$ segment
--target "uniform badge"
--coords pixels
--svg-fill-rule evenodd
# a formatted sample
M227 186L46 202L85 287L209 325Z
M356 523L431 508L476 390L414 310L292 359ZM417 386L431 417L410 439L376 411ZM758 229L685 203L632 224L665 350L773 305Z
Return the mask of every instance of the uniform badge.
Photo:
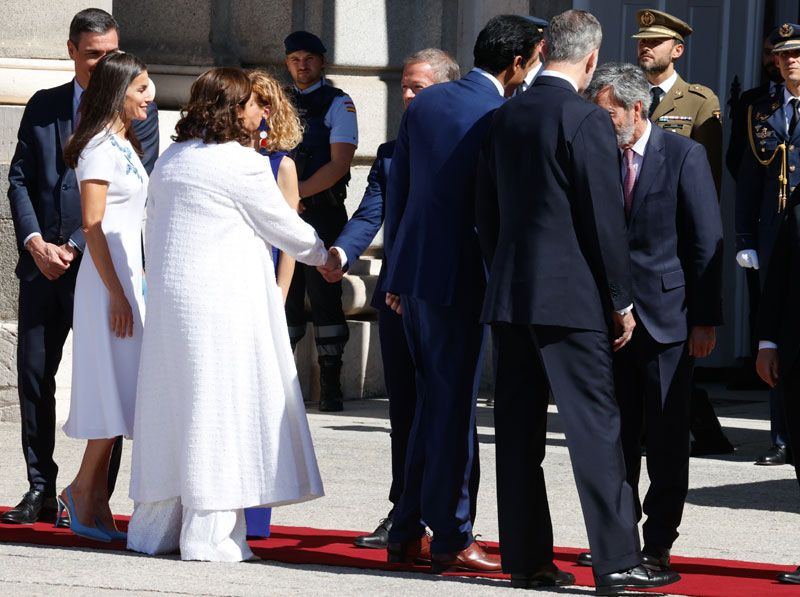
M793 28L791 24L785 22L779 29L779 36L786 38L790 37L793 33Z
M773 111L777 110L780 105L780 104L776 102L771 105L771 110Z
M721 111L719 110L716 110L712 111L712 116L721 122Z
M755 117L758 121L763 122L767 121L770 115L763 113L760 112L755 115Z
M655 16L652 12L648 11L644 11L640 17L640 25L643 27L649 27L653 25L655 21Z
M761 125L756 128L756 136L760 139L767 139L773 135L773 131L765 126Z

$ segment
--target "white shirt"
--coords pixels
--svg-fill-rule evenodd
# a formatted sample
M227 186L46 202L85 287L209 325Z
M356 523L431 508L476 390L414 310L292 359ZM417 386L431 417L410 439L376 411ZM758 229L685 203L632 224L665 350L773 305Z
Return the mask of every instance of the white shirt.
M536 66L531 69L526 75L523 81L516 90L514 95L518 95L525 92L532 84L537 74L541 71L542 67L542 63L540 61Z
M476 72L484 76L490 80L494 84L498 91L501 96L505 97L505 90L501 83L495 76L488 72L484 70L474 66L471 72Z
M789 102L792 99L800 99L800 97L793 96L786 86L784 86L783 97L783 107L785 119L786 129L787 133L789 126L793 113L793 109Z
M633 164L636 180L638 180L642 165L646 148L651 132L651 123L647 119L645 132L641 136L633 145L631 148L633 151ZM623 157L621 165L621 173L623 185L627 174L627 165ZM623 153L622 147L619 152Z
M355 106L349 95L345 94L341 96L335 97L324 117L324 125L330 129L329 143L347 143L358 146L358 126ZM302 95L310 93L318 89L323 85L328 85L324 77L319 81L305 89L300 89L295 86L296 91Z
M660 98L661 101L667 94L678 78L678 73L674 70L671 76L661 83L657 85L649 84L649 89L651 90L655 87L659 87L662 92Z
M546 69L542 71L540 76L549 76L558 78L566 81L570 83L577 93L578 91L578 85L572 78L565 74L561 72L553 70Z

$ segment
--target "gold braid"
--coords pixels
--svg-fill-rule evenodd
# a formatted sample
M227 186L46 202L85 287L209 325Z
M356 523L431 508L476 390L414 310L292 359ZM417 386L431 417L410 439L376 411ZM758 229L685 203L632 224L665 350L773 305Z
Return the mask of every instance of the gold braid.
M782 212L786 206L788 181L787 168L787 150L785 141L779 144L769 158L765 160L760 159L755 144L753 134L752 112L753 108L751 104L748 108L747 118L748 134L751 150L756 160L764 167L769 167L776 157L779 151L782 153L780 172L778 176L779 185L778 198L778 212Z

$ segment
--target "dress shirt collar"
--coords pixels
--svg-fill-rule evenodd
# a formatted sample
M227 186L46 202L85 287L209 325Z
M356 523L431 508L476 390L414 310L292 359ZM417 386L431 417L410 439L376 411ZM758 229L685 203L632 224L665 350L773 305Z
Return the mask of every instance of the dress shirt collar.
M642 157L644 157L645 152L648 141L651 134L651 124L648 118L646 121L646 128L644 132L640 138L633 144L631 148L634 152L636 154Z
M294 85L295 90L301 95L308 94L318 89L322 86L327 84L324 75L318 82L305 89L301 89Z
M501 96L505 97L505 89L496 77L488 72L482 69L477 67L473 67L472 71L480 74L484 76L490 80L494 85L498 91Z
M577 93L578 91L578 86L576 82L572 78L565 74L559 71L553 70L545 69L541 72L540 76L549 76L561 79L566 81L570 83Z
M672 75L671 75L664 81L657 85L649 84L649 88L652 90L656 86L662 90L662 97L666 96L669 91L678 79L678 75L677 71L673 71Z
M525 77L521 87L524 86L524 90L530 87L534 79L539 72L542 68L542 63L540 62L529 71Z
M73 79L73 104L72 108L73 122L76 120L78 109L84 90L77 81L77 79Z
M795 98L800 100L800 96L793 96L786 86L784 86L783 91L783 104L785 109L788 105L791 99Z

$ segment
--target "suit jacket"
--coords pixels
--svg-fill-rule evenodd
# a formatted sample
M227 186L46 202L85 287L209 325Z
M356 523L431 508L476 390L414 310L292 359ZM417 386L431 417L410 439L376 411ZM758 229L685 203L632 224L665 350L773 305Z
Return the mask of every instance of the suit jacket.
M528 91L499 108L483 145L478 171L477 214L478 231L489 274L482 321L533 324L606 331L611 309L621 310L632 303L630 264L623 207L619 157L614 130L608 113L577 94L569 81L542 74Z
M748 107L752 105L762 97L770 94L770 83L768 82L757 87L744 91L731 107L731 131L729 144L725 158L726 167L734 180L738 179L739 170L743 156L749 149L749 143L747 129L747 117Z
M789 137L783 105L783 86L779 86L772 92L757 99L752 106L752 119L747 125L752 131L757 157L753 152L748 138L737 179L735 222L737 250L752 249L757 250L763 279L766 273L773 246L782 217L778 209L779 179L782 158L780 151L770 165L764 166L758 161L770 159L778 145L785 142L787 147L787 165L788 185L787 194L791 194L800 183L800 126L795 130L793 135Z
M408 107L401 122L388 181L384 238L384 248L387 270L384 290L408 295L439 305L453 307L477 322L485 286L485 278L475 226L475 172L481 142L494 110L505 101L491 80L473 70L460 80L435 85L423 90Z
M41 274L28 251L24 249L23 242L31 233L40 232L45 241L60 244L71 240L82 252L85 246L81 225L80 189L73 170L64 165L62 151L73 131L73 80L63 85L39 91L33 95L26 107L20 124L16 149L10 165L8 194L20 257L16 267L16 274L22 280L29 281ZM159 149L157 106L151 102L146 120L134 122L134 130L144 149L143 164L148 173L152 171Z
M392 140L382 144L378 148L376 157L368 176L366 190L359 206L333 244L343 250L347 258L347 268L366 250L379 230L384 218L387 179L396 142ZM385 293L381 291L385 277L385 259L382 264L375 290L370 304L376 309L387 308L384 301Z
M688 83L678 76L677 80L659 104L650 119L661 128L692 139L704 146L706 150L718 196L720 191L722 172L722 130L719 101L716 95L707 87L701 85ZM690 120L682 120L678 117L688 118Z
M687 340L689 327L695 325L715 326L722 324L722 224L712 175L702 147L691 140L651 127L651 134L645 149L643 162L634 190L628 230L633 286L633 302L640 321L655 340L665 344Z

